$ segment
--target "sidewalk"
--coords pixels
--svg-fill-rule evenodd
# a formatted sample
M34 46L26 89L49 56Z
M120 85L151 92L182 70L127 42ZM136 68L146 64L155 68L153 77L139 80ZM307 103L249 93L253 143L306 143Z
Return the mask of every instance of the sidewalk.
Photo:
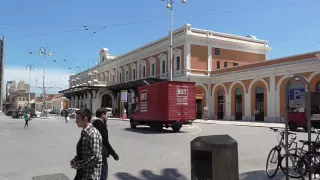
M282 123L267 123L259 122L241 121L237 121L219 120L206 120L198 119L192 122L196 123L209 124L227 125L243 126L258 127L269 127L280 128L284 128L284 124ZM129 119L125 119L113 118L109 117L109 120L127 121L129 121Z
M245 126L258 127L269 127L280 128L284 128L284 124L280 123L267 123L259 122L241 121L237 121L219 120L206 120L198 119L193 122L195 123L210 124L227 125Z

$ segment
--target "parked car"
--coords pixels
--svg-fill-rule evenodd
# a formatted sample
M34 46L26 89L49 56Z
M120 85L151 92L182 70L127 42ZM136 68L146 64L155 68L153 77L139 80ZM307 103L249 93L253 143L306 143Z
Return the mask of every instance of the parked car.
M31 118L40 117L41 116L41 112L38 111L34 109L29 109L28 111L30 112ZM25 113L25 112L24 111L24 113Z
M113 113L113 109L108 107L107 107L105 108L107 111L107 115L108 117L112 117L113 115L112 111Z
M22 110L13 110L11 116L13 118L18 118L22 117L24 113L23 112Z
M49 114L59 114L60 112L60 110L56 109L54 109L50 111L49 110Z
M7 111L6 111L5 115L7 116L11 116L13 111L15 111L11 109Z

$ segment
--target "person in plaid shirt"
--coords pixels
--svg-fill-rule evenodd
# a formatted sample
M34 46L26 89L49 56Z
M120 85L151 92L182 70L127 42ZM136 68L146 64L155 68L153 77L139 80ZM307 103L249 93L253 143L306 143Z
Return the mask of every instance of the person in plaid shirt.
M77 145L77 154L70 162L71 167L77 170L74 180L100 180L102 164L102 139L101 135L98 130L94 128L90 122L92 117L92 113L89 109L85 108L80 110L76 112L76 122L79 128L83 128L80 138Z

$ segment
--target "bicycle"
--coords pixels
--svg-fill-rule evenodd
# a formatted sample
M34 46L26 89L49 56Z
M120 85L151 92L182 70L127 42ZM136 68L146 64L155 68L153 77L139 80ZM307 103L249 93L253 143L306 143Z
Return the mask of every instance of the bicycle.
M274 128L269 128L280 135L280 139L278 145L277 145L271 149L268 155L266 165L266 173L269 178L272 178L277 174L279 167L283 173L288 174L290 177L296 178L300 178L304 173L299 172L298 175L294 175L290 174L289 175L287 171L286 173L286 167L285 169L282 165L282 160L286 158L285 154L281 154L282 148L285 149L290 148L295 141L297 137L296 138L296 133L288 132L288 135L294 135L294 137L292 137L286 148L286 146L284 142L283 143L284 139L285 131L279 131L278 129ZM291 152L288 157L294 165L296 161L297 160L294 160L299 158L300 157L295 154L291 154ZM270 165L273 164L277 167L273 168L269 168L269 164ZM269 170L274 169L274 171L272 174Z
M305 153L301 153L297 162L296 168L294 169L301 169L302 165L303 166L305 167L304 171L307 172L313 173L315 179L316 174L320 175L320 151L319 153L320 147L320 140L319 142L320 131L319 131L315 129L313 130L318 134L315 140L315 141L308 142L310 141L301 140L299 141L303 144L301 150ZM303 149L305 145L311 146L310 151L304 151Z

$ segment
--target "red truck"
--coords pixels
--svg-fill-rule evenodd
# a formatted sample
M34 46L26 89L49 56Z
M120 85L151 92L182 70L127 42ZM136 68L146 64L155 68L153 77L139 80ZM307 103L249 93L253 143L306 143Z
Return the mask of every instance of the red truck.
M139 125L147 125L151 128L156 131L162 131L163 127L167 128L171 127L175 132L179 132L183 124L191 124L196 118L195 88L195 83L191 82L165 81L149 85L138 87L137 92L138 100L137 107L138 105L138 110L130 115L130 124L131 128L135 128Z
M292 110L292 112L288 112L288 122L289 128L291 131L295 131L300 127L305 128L303 129L307 130L307 126L306 113L305 108L298 108L300 109ZM320 128L320 92L311 92L311 123L312 127L316 128Z

